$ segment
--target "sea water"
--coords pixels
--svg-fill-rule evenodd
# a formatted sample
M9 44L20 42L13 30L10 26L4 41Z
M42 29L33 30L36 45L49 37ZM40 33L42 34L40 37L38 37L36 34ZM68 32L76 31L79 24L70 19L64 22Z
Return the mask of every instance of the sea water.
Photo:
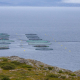
M9 49L0 50L0 56L17 56L28 59L34 59L45 63L50 65L55 66L62 68L67 69L74 71L79 70L80 68L80 8L78 7L0 7L0 33L6 33L11 36L9 36L9 40L12 40L15 41L10 43L12 44L8 44L9 48ZM36 49L33 45L29 45L28 42L25 41L28 40L28 39L25 34L37 34L37 36L43 40L45 40L50 41L51 45L49 45L49 48L51 48L54 50L34 50Z

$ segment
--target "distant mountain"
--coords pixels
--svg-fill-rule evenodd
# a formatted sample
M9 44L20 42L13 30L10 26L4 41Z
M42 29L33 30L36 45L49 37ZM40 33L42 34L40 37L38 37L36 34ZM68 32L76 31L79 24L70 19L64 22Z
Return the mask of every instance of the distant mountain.
M0 6L6 6L4 5L8 6L6 5L11 5L11 3L5 2L0 2Z
M62 0L7 0L9 1L4 0L0 0L1 2L0 1L0 6L49 6L47 7L52 6L59 6L72 7L80 7L80 4L76 3L64 3L60 1ZM4 1L4 2L3 3L3 1Z

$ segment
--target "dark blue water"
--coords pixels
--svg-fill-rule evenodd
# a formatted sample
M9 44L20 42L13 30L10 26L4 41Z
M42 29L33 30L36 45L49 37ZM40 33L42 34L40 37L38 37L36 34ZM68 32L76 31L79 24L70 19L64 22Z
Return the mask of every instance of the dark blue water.
M11 42L11 44L9 44L9 48L11 49L4 50L0 50L0 56L17 56L22 57L28 59L33 59L44 62L45 63L50 65L57 66L63 68L68 69L73 71L78 70L80 69L80 34L80 9L78 6L77 8L73 7L74 8L68 7L69 8L65 7L0 7L0 33L8 33L10 35L9 39L12 40L16 41L15 42ZM36 50L34 49L36 48L31 45L27 45L29 44L25 41L21 41L24 40L28 40L25 35L26 34L30 34L28 33L33 33L38 35L41 39L50 41L51 45L48 47L53 48L53 50L45 51Z

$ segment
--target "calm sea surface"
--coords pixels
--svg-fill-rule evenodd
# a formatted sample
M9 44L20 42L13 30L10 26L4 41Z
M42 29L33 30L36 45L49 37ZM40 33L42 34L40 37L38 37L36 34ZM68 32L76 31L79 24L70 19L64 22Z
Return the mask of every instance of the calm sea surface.
M9 44L9 48L11 49L1 50L0 51L0 56L17 56L28 59L33 59L44 62L44 63L55 66L67 69L74 71L76 70L80 70L80 9L78 6L77 8L73 7L74 8L66 7L0 7L0 33L7 33L10 35L9 39L12 40L16 41L15 42L11 42L11 44ZM35 50L35 46L34 48L33 45L28 45L28 43L24 40L28 40L28 38L24 35L27 34L37 34L41 39L50 41L51 45L49 47L53 49L53 50L46 51L42 50Z

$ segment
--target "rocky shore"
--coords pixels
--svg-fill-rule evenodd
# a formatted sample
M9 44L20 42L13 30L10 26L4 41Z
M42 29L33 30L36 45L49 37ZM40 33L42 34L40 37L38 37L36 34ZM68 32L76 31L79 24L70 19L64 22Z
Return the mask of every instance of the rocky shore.
M4 57L10 59L12 61L19 61L21 63L27 63L25 64L30 65L37 68L37 67L41 67L42 64L43 67L53 67L54 69L54 71L59 72L61 70L64 72L69 72L74 73L78 76L80 76L80 70L73 72L70 70L65 69L54 66L49 65L39 61L31 59L27 59L21 58L17 56L11 56L7 57ZM45 69L48 70L47 68Z
M29 74L29 71L26 70L29 70L30 70L30 75L31 74L34 72L35 72L34 75L36 73L38 75L37 73L40 73L41 76L40 70L43 74L44 75L46 76L49 72L49 75L52 75L50 77L56 78L54 77L57 76L57 78L62 78L62 79L63 80L63 78L69 78L67 79L74 80L78 80L78 77L80 80L80 70L73 72L69 70L60 68L58 67L49 65L42 62L36 60L28 59L21 58L17 56L9 56L7 57L0 57L0 64L5 64L3 63L8 62L9 64L12 63L10 64L15 63L16 66L17 65L18 66L15 61L16 61L23 65L23 64L30 65L29 68L30 66L33 68L31 69L30 68L28 69L28 66L26 69L25 66L21 66L23 67L19 66L21 68L18 69L18 67L17 68L13 70L9 70L9 72L8 73L12 71L17 71L18 73L18 70L20 70L22 71L24 68L24 71L27 71L26 74L28 71ZM42 80L53 80L52 78L48 79L44 79L42 78ZM4 67L1 67L0 70L0 72L2 72L2 68ZM33 79L36 80L41 80L41 79ZM5 60L8 59L8 61ZM31 71L32 69L32 72Z
M17 56L11 56L6 58L10 59L12 61L19 61L21 63L27 63L25 64L30 65L34 67L36 66L37 67L41 67L41 65L44 67L54 67L54 70L58 72L60 71L58 70L62 70L64 72L68 71L66 72L72 72L72 71L64 69L57 67L46 64L42 62L36 60L28 59L21 58Z

